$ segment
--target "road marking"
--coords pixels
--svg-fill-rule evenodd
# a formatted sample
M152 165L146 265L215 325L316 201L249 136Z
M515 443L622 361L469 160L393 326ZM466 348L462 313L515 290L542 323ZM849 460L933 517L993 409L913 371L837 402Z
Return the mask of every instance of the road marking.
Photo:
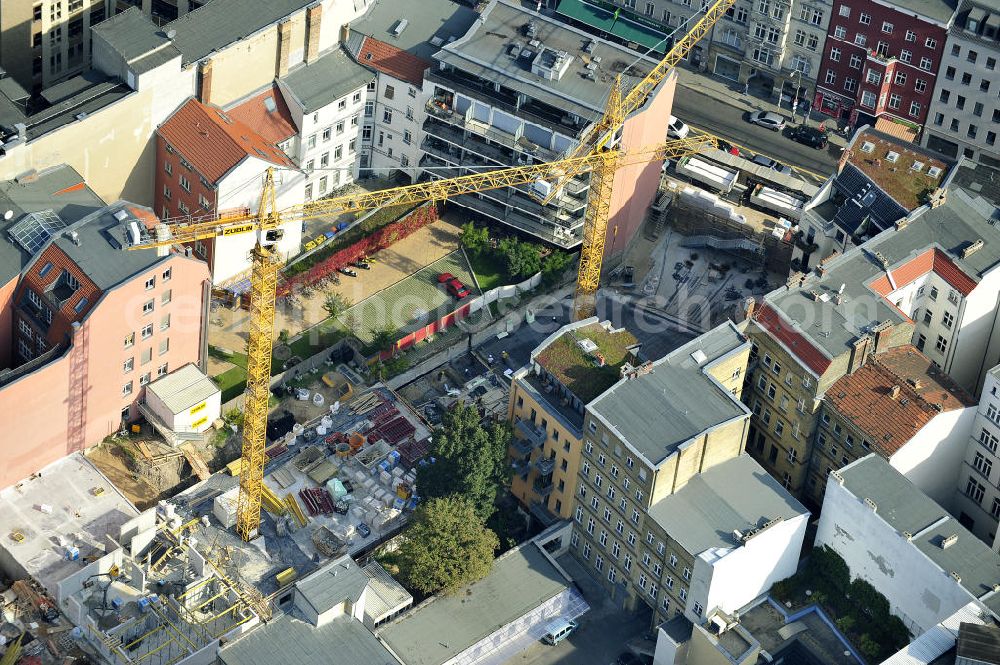
M817 179L821 182L825 181L827 177L805 168L789 164L767 154L737 143L727 138L719 136L697 126L687 123L690 128L700 134L709 136L751 153L763 155L777 162L787 165L795 171L805 174Z

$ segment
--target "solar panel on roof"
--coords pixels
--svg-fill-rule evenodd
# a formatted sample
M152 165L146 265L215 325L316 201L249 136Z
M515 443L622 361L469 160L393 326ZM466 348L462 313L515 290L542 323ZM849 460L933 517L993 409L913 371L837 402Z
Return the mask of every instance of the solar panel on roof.
M52 209L26 214L22 219L11 227L8 232L10 238L29 254L33 255L39 251L48 241L52 237L61 230L68 226Z

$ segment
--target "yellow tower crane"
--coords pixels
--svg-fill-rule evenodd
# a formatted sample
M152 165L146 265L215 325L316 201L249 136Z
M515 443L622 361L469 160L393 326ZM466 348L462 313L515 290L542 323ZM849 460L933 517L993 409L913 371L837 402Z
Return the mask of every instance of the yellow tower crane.
M555 180L558 186L567 179L588 172L592 173L584 224L584 234L573 314L578 319L591 315L599 281L614 175L620 166L663 159L674 159L716 144L714 136L701 134L624 154L610 144L627 116L641 107L654 89L736 0L717 0L686 36L677 42L660 63L628 93L623 94L619 81L612 88L605 114L568 158L538 165L507 168L356 195L330 198L280 211L276 210L273 171L267 172L256 214L207 219L191 219L157 225L155 238L142 240L128 249L163 248L204 239L251 232L258 236L251 254L251 264L246 391L239 495L236 531L245 542L254 539L259 533L273 336L273 325L279 260L272 247L280 240L284 223L404 204L445 200L454 196L534 183L540 180Z
M690 52L693 47L735 3L735 0L716 0L686 34L676 42L650 72L627 92L622 91L620 76L612 86L603 116L582 135L579 143L571 153L569 159L605 150L614 144L626 118L644 105L653 91ZM591 175L591 193L598 191L598 206L591 205L589 196L584 222L582 243L574 299L574 320L581 320L594 314L596 303L596 296L600 281L609 218L614 175L617 167L613 150L602 163L594 168ZM542 204L548 204L568 178L561 175L545 196L538 199Z

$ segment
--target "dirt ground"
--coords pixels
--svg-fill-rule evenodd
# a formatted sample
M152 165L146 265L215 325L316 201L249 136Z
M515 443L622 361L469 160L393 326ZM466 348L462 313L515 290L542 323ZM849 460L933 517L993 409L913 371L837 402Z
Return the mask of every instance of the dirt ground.
M419 230L392 246L372 256L374 260L370 270L359 270L356 278L340 275L341 283L322 290L317 289L307 296L299 295L290 307L287 302L280 302L275 314L274 331L276 338L281 330L288 330L291 337L325 320L329 315L322 307L328 293L338 292L353 304L393 284L457 249L460 230L456 224L445 220L439 220ZM233 350L243 349L245 345L247 317L247 310L218 307L212 313L208 339L212 345Z

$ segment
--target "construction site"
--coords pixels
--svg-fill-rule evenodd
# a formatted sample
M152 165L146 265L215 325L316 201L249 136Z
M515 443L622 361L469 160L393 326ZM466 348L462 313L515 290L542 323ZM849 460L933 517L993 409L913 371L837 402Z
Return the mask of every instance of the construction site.
M154 665L213 662L219 640L234 636L270 613L271 602L280 591L334 558L362 553L405 526L408 512L416 505L415 469L428 452L431 432L427 424L390 390L380 385L356 394L350 391L311 419L271 420L274 443L267 447L260 536L248 544L235 533L240 460L172 498L142 512L83 455L73 455L0 494L0 527L5 535L0 553L3 590L0 654L8 651L11 663L21 656L38 656L43 663L61 663L64 657L103 659L114 664L147 663Z

